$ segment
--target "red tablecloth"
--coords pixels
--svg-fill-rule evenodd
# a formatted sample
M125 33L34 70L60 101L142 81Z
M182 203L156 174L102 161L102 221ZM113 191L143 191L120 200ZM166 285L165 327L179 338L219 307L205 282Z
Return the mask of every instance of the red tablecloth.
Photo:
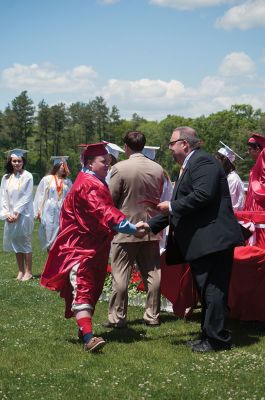
M265 322L265 250L259 248L254 246L236 247L234 258L229 294L229 299L230 317L242 320L255 320ZM173 303L173 309L175 314L180 317L184 316L185 309L194 306L197 299L197 295L188 263L174 266L167 266L162 258L161 263L161 291L164 296Z

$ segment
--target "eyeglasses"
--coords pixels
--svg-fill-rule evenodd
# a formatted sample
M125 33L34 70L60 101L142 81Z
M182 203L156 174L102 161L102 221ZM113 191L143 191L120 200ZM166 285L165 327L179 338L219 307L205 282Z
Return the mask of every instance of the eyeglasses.
M178 139L173 141L172 141L168 143L168 147L171 147L176 143L180 141L184 141L186 139Z

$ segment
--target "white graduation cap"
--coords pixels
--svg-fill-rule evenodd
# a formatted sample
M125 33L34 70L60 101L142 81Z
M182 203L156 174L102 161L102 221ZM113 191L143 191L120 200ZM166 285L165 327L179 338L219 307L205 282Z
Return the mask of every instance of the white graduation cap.
M119 153L124 153L124 150L119 146L113 143L107 142L106 147L107 150L109 154L110 154L117 159L118 159L119 155Z
M29 151L27 150L22 149L14 148L16 149L9 150L5 152L8 155L6 156L13 157L22 157Z
M50 160L53 161L54 166L55 165L61 163L67 163L67 159L68 161L69 156L51 156Z
M142 150L142 154L148 158L152 160L154 160L156 155L156 151L160 149L160 147L156 146L144 146L144 149Z
M242 160L244 159L235 152L228 146L221 141L219 142L225 147L220 148L217 152L228 158L231 163L233 163L234 162L236 157L240 158Z

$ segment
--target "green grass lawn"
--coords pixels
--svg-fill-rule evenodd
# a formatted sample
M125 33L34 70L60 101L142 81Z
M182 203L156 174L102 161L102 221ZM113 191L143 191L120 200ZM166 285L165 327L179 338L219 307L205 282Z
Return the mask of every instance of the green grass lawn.
M64 320L64 302L57 294L40 287L38 277L42 269L46 254L40 251L37 242L37 232L34 231L33 252L34 279L28 282L17 282L15 278L17 271L14 254L1 252L0 299L1 303L0 324L0 399L46 399L91 399L95 400L130 399L188 399L224 399L257 400L265 399L265 326L258 323L242 323L238 321L229 321L229 326L233 331L233 336L236 347L230 351L200 355L192 353L185 345L186 340L195 337L199 331L199 310L190 322L176 319L172 314L162 313L162 323L160 328L148 328L141 324L143 310L136 307L129 307L129 328L124 330L110 330L102 328L101 323L107 320L107 303L98 303L94 320L94 330L97 335L102 335L108 342L101 354L90 354L85 352L77 337L77 330L74 320ZM2 223L0 232L2 237Z

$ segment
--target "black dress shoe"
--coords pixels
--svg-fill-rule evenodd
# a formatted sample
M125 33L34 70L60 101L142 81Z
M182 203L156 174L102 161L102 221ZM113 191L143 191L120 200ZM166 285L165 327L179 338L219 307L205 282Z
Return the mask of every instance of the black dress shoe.
M201 333L198 337L197 339L191 340L186 341L186 346L190 347L191 348L195 345L197 345L201 343L201 341L205 340L206 338L205 334Z
M186 346L191 348L196 345L200 344L202 340L203 339L199 338L195 340L190 340L186 341Z
M199 343L191 347L193 352L202 353L218 351L226 350L230 350L231 348L231 344L227 343L228 344L222 343L215 343L214 345L210 343L208 339L204 339L206 340L203 340Z
M124 324L112 323L109 321L106 322L101 325L105 328L123 329L127 328L127 324Z

